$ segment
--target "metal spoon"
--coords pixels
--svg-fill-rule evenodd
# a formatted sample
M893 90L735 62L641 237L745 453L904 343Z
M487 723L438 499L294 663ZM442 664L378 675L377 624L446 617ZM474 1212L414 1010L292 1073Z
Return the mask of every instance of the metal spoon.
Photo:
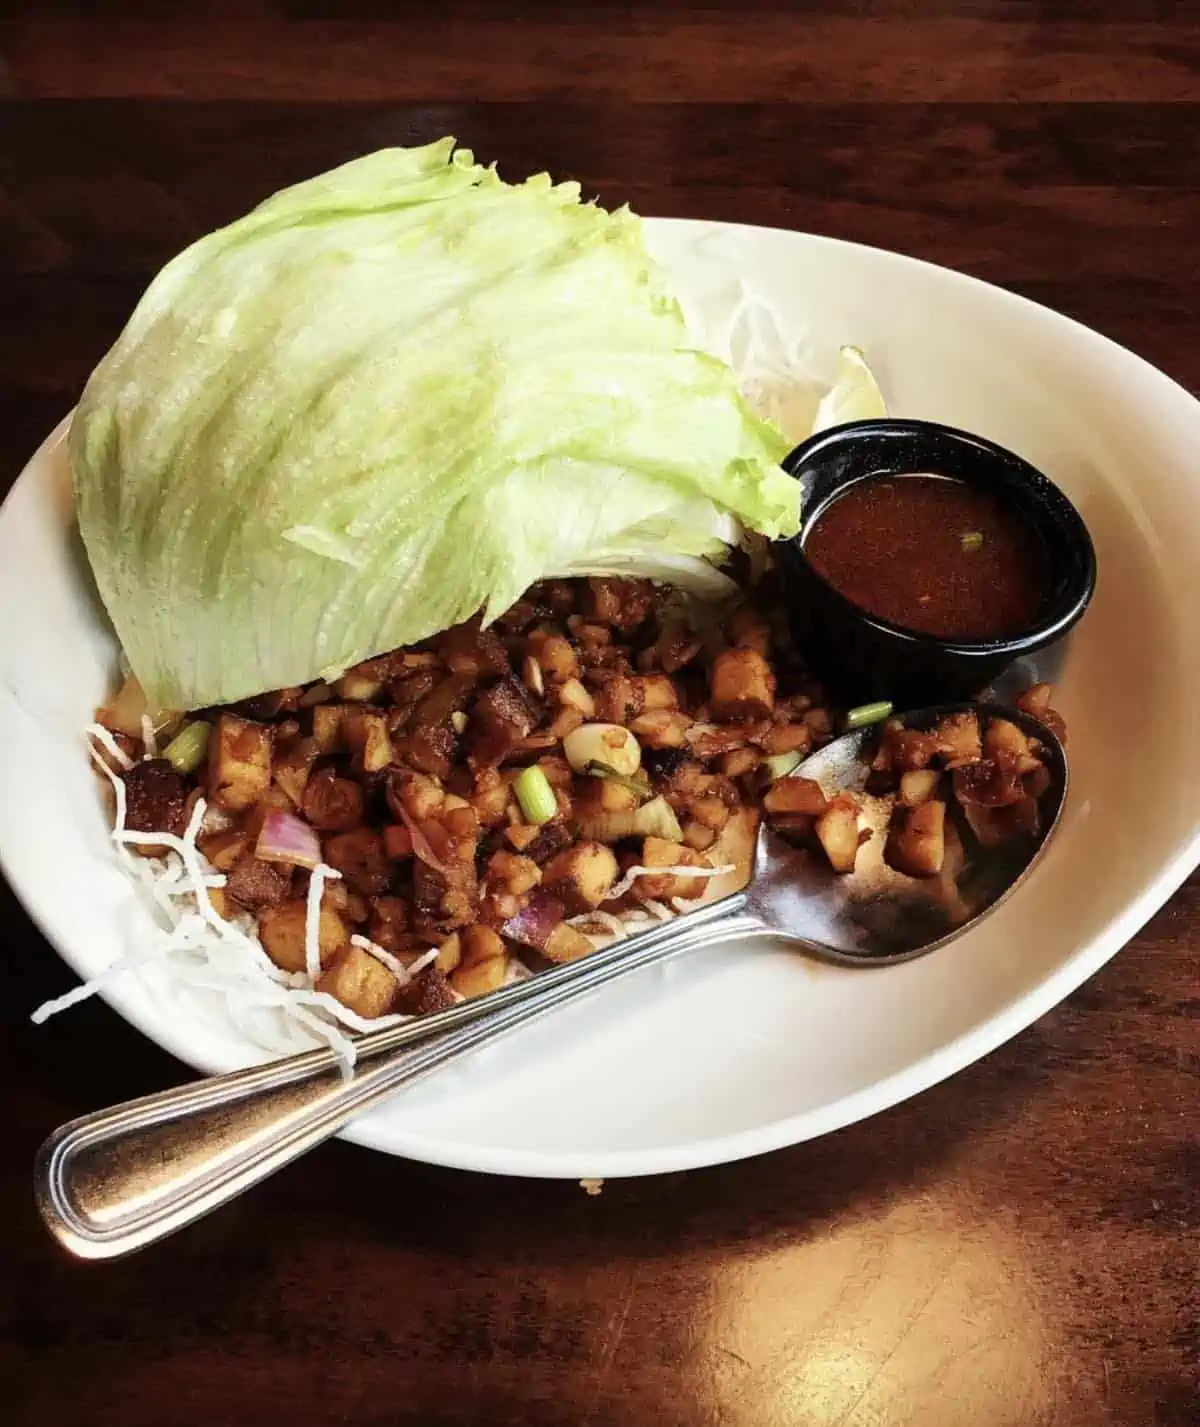
M151 1244L218 1207L332 1135L370 1106L456 1057L600 986L675 953L737 936L770 936L849 967L875 967L909 959L946 945L999 903L1028 873L1058 823L1068 782L1066 755L1052 732L1026 714L992 705L959 704L917 711L902 718L909 728L928 728L945 714L970 709L1007 718L1041 741L1051 783L1039 801L1040 833L1022 845L969 856L958 877L919 882L889 870L880 856L889 800L865 798L864 818L875 834L861 850L855 872L839 879L813 857L760 827L751 880L742 889L586 958L428 1017L360 1038L357 1065L348 1077L332 1051L320 1050L196 1082L76 1119L53 1133L39 1150L34 1175L37 1204L50 1230L69 1251L83 1258L112 1258ZM841 736L797 767L796 774L819 781L827 794L864 789L870 767L863 754L874 731L868 729Z

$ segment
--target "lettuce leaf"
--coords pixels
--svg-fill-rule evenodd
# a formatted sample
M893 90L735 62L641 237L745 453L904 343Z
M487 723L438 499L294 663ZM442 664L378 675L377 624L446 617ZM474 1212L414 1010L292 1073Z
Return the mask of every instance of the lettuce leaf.
M277 194L239 221L200 240L164 267L88 383L71 428L70 449L80 527L100 591L130 664L153 704L194 709L305 681L442 630L482 608L493 619L543 576L595 573L645 574L711 596L728 586L716 567L744 527L778 538L798 529L799 490L778 465L789 443L748 409L727 366L689 345L682 315L645 250L640 221L625 209L610 213L544 175L510 186L448 138L422 148L383 150Z

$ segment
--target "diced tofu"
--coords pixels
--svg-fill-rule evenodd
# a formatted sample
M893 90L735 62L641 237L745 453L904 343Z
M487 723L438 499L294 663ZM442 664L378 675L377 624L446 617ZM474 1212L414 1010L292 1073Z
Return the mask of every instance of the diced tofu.
M935 770L925 769L903 773L900 778L898 796L900 802L907 807L916 807L936 796L939 787L941 775Z
M803 755L811 749L813 742L813 731L803 722L776 724L767 732L762 741L763 751L769 755L774 755L792 752L799 752Z
M326 755L339 751L343 746L343 720L352 707L341 703L325 703L313 709L313 735L320 753Z
M1027 795L1022 776L1012 762L981 759L976 762L955 769L953 773L954 792L961 805L975 804L991 807L1002 807L1022 801Z
M301 899L291 899L277 906L265 909L259 914L258 925L259 937L267 954L280 969L290 972L303 972L306 968L306 902ZM318 944L323 968L331 961L336 952L348 943L349 935L346 925L336 911L322 904L318 925Z
M819 784L808 778L793 776L779 779L772 784L763 800L763 807L768 816L797 814L806 816L819 817L825 812L828 802Z
M1020 728L1009 720L994 717L989 718L983 736L983 755L989 758L996 759L1006 757L1018 760L1030 754L1029 740Z
M724 827L730 816L730 808L722 798L715 796L705 796L690 802L687 809L693 819L708 828L718 832Z
M527 647L530 655L538 664L547 682L554 684L563 683L579 676L580 668L578 657L574 648L566 638L536 629L529 637Z
M451 860L460 862L473 861L477 848L480 825L476 811L468 805L455 808L444 808L438 820L445 834L445 846L439 850L439 854Z
M330 994L359 1016L371 1019L387 1014L396 1000L398 985L395 975L365 949L348 944L340 950L316 983L316 990Z
M1018 696L1015 702L1017 709L1041 720L1049 708L1053 690L1049 683L1039 683L1029 687Z
M709 878L667 874L654 876L644 875L636 879L635 887L639 896L645 899L667 901L675 897L694 899L702 897L708 886ZM647 868L686 867L706 867L711 865L706 857L682 844L648 836L643 842L641 864Z
M197 841L198 849L218 872L228 872L248 850L251 840L251 833L245 830L232 829L226 831L209 834L202 834Z
M334 682L334 690L341 699L352 702L366 702L376 698L383 686L384 679L381 672L364 673L351 670L340 679Z
M381 772L389 766L392 760L392 746L385 714L381 711L358 709L347 712L342 722L342 737L352 756L355 769L363 773Z
M561 899L570 911L576 913L596 908L605 900L618 877L617 859L610 848L600 842L584 841L552 857L543 870L543 885Z
M722 758L720 766L723 774L730 778L737 778L752 772L758 765L760 758L758 750L753 748L744 747L725 753Z
M995 761L1002 766L1013 767L1022 775L1033 773L1043 766L1034 753L1028 738L1020 728L1010 721L1000 718L990 718L984 731L983 742L984 757Z
M978 718L972 711L950 715L940 720L934 731L936 742L936 752L949 764L974 762L983 756Z
M461 949L461 965L469 967L488 960L507 957L507 950L503 941L496 931L490 927L480 924L473 924L465 928L459 933Z
M846 874L854 870L859 845L858 806L852 798L844 793L834 798L816 820L813 829L835 873Z
M941 871L945 856L945 803L933 799L910 809L895 809L883 853L885 862L897 871L919 879L934 876Z
M504 835L513 847L522 852L536 842L540 835L542 829L533 825L518 823L506 828Z
M438 781L429 775L403 770L390 775L389 788L389 799L393 801L398 798L405 812L415 821L419 822L437 816L443 807L445 794Z
M629 724L629 728L642 745L655 749L682 748L687 744L686 734L693 721L689 715L675 710L659 709L636 716Z
M653 606L654 588L649 580L606 577L589 577L587 592L584 597L584 610L589 617L626 631L635 629L646 620Z
M460 966L450 975L450 986L460 995L469 999L495 991L504 985L508 971L508 957L503 955Z
M768 717L774 708L775 677L762 654L748 647L724 650L715 660L711 676L711 711L714 719L722 722Z
M493 854L487 865L487 880L491 885L520 898L543 881L543 870L531 859L501 849Z
M872 767L876 773L897 775L905 771L914 771L926 768L939 750L937 737L933 734L907 728L898 720L888 720L884 725Z
M589 954L595 949L591 941L576 929L563 922L552 929L540 951L548 960L559 964L573 961Z
M632 706L636 711L648 713L658 710L676 710L679 706L678 693L673 680L667 674L652 674L633 678L629 681L632 691Z
M510 789L498 771L492 768L484 768L478 772L470 801L475 808L483 827L493 827L501 825L504 821L511 798ZM538 833L534 827L534 837Z
M220 716L210 741L208 787L209 796L218 806L230 811L241 811L254 805L266 794L271 784L272 762L272 734L270 728L225 712Z
M444 940L438 950L437 958L433 964L442 973L448 975L458 967L462 960L462 943L460 933L456 932Z
M633 811L642 800L637 793L612 779L586 775L578 780L574 803L577 816L583 819L606 813Z
M276 747L273 768L273 774L275 785L284 792L295 807L301 806L305 791L318 751L315 739L308 737L298 737L293 739L282 749Z

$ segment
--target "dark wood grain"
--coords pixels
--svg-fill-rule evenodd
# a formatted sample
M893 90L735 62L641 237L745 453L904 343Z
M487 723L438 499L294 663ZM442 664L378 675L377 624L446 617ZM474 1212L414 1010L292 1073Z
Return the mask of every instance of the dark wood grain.
M1200 1414L1200 886L1193 880L1112 965L1014 1043L915 1101L816 1144L708 1172L608 1185L596 1200L571 1187L436 1172L334 1144L179 1239L128 1263L83 1268L50 1247L29 1201L30 1160L44 1134L69 1116L176 1081L182 1068L95 1003L34 1032L27 1010L73 981L2 888L5 1133L0 1143L0 1419L14 1427L256 1427L283 1422L861 1427L1196 1427ZM7 0L0 18L0 490L69 404L158 265L187 241L283 184L373 147L455 134L516 176L545 167L639 210L802 227L916 254L999 282L1100 328L1200 391L1196 236L1200 219L1200 6L1187 0L929 0L874 0L400 5L368 0L179 4Z

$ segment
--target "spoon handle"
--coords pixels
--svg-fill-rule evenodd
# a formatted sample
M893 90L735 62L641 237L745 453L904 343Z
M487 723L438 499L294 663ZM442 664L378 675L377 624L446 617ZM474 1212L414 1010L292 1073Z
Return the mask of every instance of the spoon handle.
M454 1008L463 1024L443 1030L436 1016L417 1045L359 1065L347 1076L329 1067L326 1057L310 1054L176 1088L73 1120L52 1134L39 1149L33 1178L38 1207L50 1231L72 1254L92 1259L117 1257L156 1242L227 1202L332 1135L379 1100L459 1056L597 988L679 951L762 929L760 922L744 914L745 894L736 893L683 918L629 938L588 958L507 989L520 995L498 994Z

